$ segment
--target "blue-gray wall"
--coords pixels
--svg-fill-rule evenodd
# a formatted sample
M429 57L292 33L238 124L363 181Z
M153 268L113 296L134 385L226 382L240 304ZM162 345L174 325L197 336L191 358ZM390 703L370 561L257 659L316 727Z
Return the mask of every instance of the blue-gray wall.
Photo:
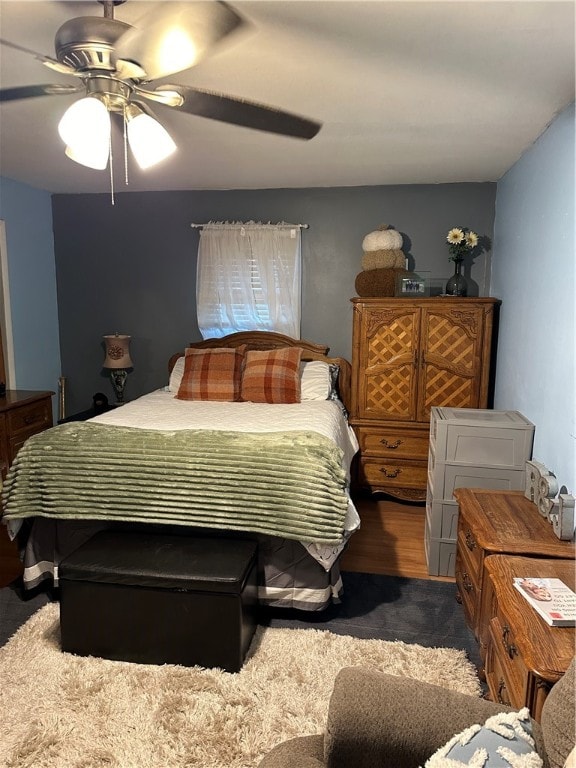
M576 493L576 413L575 252L575 111L573 104L560 115L531 148L498 183L492 267L491 294L502 299L494 408L519 410L536 424L534 458L545 464L572 493Z
M18 389L49 390L57 392L60 373L60 357L56 279L52 225L52 207L50 194L7 179L0 179L0 217L5 223L8 264L15 367L14 374L15 385ZM56 407L56 396L53 400Z
M330 344L333 354L351 357L351 314L349 298L355 294L354 280L361 267L361 243L365 234L386 222L404 233L405 245L416 269L447 279L450 271L444 239L447 229L456 224L470 226L483 235L494 236L493 254L486 252L467 272L473 291L502 298L495 408L520 410L536 424L535 457L551 468L573 493L576 488L575 448L574 193L574 104L561 115L497 185L475 184L296 190L119 194L113 207L107 195L54 196L55 257L53 253L49 195L9 180L1 179L0 217L6 221L18 387L56 389L60 369L59 334L63 374L68 377L69 412L89 407L93 393L100 390L112 397L111 385L100 367L104 357L101 336L115 331L132 334L135 368L127 383L127 395L131 398L165 382L167 356L198 336L195 314L195 279L197 232L189 223L220 219L289 220L311 224L303 235L304 276L302 336ZM55 295L55 258L58 283L58 302Z
M468 226L491 239L493 228L496 184L470 184L200 192L127 193L117 194L114 207L108 195L55 195L53 201L62 365L67 384L69 412L88 408L96 391L112 395L111 385L100 367L104 356L101 335L117 332L131 335L134 370L128 377L125 396L129 399L166 383L168 357L199 336L196 319L195 283L198 231L189 225L214 220L240 220L285 221L310 224L303 234L302 337L328 344L333 354L350 358L352 329L350 298L355 295L355 277L361 270L363 237L383 223L390 224L404 234L405 250L417 270L428 271L445 282L452 272L445 239L448 230L455 225ZM471 292L488 296L489 249L468 266Z

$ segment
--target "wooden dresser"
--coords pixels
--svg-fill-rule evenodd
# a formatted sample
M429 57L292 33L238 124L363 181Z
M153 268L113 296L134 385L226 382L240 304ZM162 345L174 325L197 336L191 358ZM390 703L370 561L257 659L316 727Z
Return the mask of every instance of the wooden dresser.
M539 721L543 704L552 685L559 680L570 664L575 652L576 629L571 627L550 627L513 586L513 577L559 578L574 591L576 587L576 574L574 560L553 559L499 555L489 555L484 562L484 581L482 614L488 622L488 637L485 662L485 674L491 699L516 709L529 707L532 717Z
M379 298L353 298L352 407L350 420L359 440L360 454L356 464L355 484L372 492L381 491L404 500L425 501L426 493L430 413L432 406L451 406L461 408L482 408L488 406L494 315L499 302L491 298L436 298L423 299Z
M486 577L485 560L491 555L501 554L573 561L576 555L575 542L562 541L557 538L548 520L540 515L535 505L525 497L522 491L504 491L464 488L453 491L459 507L455 576L458 592L464 611L466 620L479 642L482 659L486 658L490 620L491 616L483 596Z
M5 397L0 397L0 467L2 479L6 477L7 472L18 451L27 438L52 426L52 391L7 390ZM15 544L9 540L5 526L0 524L0 587L9 583L23 572Z

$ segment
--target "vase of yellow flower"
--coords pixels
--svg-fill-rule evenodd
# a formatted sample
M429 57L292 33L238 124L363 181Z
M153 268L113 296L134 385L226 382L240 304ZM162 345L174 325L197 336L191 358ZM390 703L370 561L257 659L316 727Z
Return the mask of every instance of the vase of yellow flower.
M453 275L449 279L446 284L446 295L453 296L463 297L467 296L467 289L468 287L466 278L461 274L462 263L462 259L453 259L455 270Z
M478 235L474 232L464 227L455 227L448 232L447 241L449 244L449 259L454 262L454 274L448 281L446 285L446 295L466 297L467 293L467 281L462 272L462 266L465 256L472 252L478 246Z

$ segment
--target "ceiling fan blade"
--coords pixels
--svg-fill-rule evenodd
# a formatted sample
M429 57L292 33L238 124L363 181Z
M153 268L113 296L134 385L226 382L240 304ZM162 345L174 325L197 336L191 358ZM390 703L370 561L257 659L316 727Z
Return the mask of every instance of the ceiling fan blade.
M39 84L37 85L32 85L8 88L0 90L0 102L5 102L10 101L50 95L68 95L85 91L84 85L79 85L75 86L71 85L51 84Z
M183 112L245 127L303 139L312 139L322 127L321 123L268 106L182 85L161 85L156 88L154 92L170 91L179 94L183 100L181 104L173 107Z
M194 66L217 42L245 23L243 19L225 3L215 0L211 2L183 2L159 4L166 6L149 13L134 26L120 37L116 45L115 62L123 61L136 63L146 71L146 81L158 79Z
M63 74L76 75L76 71L71 67L58 61L55 59L20 45L1 38L0 39L0 44L33 56L39 61L53 70Z

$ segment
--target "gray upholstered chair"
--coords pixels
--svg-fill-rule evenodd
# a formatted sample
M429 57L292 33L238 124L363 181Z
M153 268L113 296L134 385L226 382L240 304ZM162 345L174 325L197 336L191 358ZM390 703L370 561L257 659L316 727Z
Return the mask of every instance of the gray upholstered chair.
M392 676L363 667L349 667L340 671L336 678L329 706L326 732L321 735L306 736L285 741L270 751L259 764L259 768L384 768L418 768L456 734L474 724L482 724L490 717L507 709L498 704L406 678ZM574 747L575 735L575 660L568 671L552 689L543 707L541 724L532 723L536 751L542 757L545 768L562 768Z

